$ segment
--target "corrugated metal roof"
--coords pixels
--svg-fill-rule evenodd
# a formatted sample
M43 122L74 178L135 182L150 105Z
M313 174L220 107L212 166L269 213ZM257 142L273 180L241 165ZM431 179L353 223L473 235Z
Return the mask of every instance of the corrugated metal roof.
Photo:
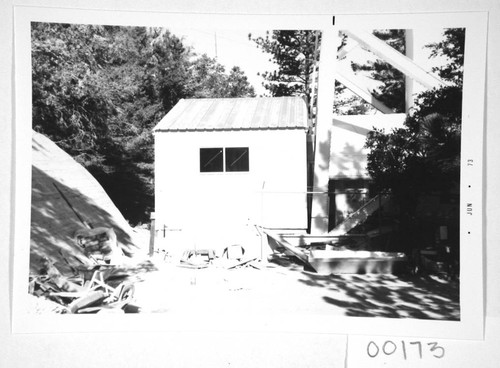
M206 99L181 99L154 128L154 132L165 131L200 131L223 130L247 130L270 129L308 129L306 102L300 97L261 97L257 98L228 98Z

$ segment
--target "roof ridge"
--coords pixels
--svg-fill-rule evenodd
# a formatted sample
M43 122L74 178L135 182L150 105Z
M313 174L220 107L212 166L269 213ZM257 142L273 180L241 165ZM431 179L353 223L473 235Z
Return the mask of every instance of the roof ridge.
M181 100L230 100L241 99L239 100L246 99L287 99L285 98L292 99L299 99L303 100L303 96L257 96L253 97L202 97L184 98Z
M154 131L174 131L237 130L249 128L254 129L307 129L307 116L303 116L306 110L305 101L300 96L281 96L279 97L254 97L232 98L209 98L185 99L178 104L186 103L185 109L179 112L178 105L171 109L154 129Z

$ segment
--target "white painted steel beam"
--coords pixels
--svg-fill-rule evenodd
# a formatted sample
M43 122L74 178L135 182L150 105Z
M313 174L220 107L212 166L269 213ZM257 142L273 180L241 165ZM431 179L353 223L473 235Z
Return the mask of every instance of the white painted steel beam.
M353 39L366 47L373 53L422 85L428 89L437 88L447 84L432 73L426 71L410 59L394 49L375 36L365 31L355 30L350 30L342 31Z
M322 32L318 77L317 114L315 136L314 169L314 186L313 191L318 193L313 194L311 213L311 234L325 234L328 230L328 218L329 202L328 195L330 152L330 132L333 116L333 110L335 86L335 71L337 62L338 31L334 26Z
M405 77L405 110L407 113L413 108L414 104L414 79L407 75ZM414 31L411 29L406 29L405 32L405 46L406 56L412 60L414 60Z
M394 112L382 102L373 96L367 89L360 86L359 83L354 81L356 77L354 74L348 76L347 73L341 71L337 68L336 72L336 76L337 80L347 88L377 109L383 113L389 114Z
M360 46L359 45L357 42L351 40L348 44L342 47L338 52L337 56L338 60L340 60L344 58L349 53L353 50Z

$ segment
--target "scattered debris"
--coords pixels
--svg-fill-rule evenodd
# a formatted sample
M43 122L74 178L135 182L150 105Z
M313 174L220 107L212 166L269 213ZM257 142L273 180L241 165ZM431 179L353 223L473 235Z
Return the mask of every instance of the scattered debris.
M37 314L65 314L69 312L67 308L60 304L46 298L42 296L38 297L34 295L30 294L26 300L27 304L26 306L28 310L32 313Z
M245 253L245 249L240 245L236 244L228 246L224 250L222 256L222 258L226 257L224 258L235 260L241 260L243 257Z
M40 270L40 275L30 276L29 285L29 293L35 296L49 300L59 305L58 312L63 313L95 313L111 309L121 309L120 313L127 311L138 310L129 306L133 301L134 292L135 288L133 284L127 281L122 281L116 286L110 285L111 275L113 270L99 265L89 268L83 267L75 271L75 275L69 277L63 276L50 260L44 257L42 267Z
M112 228L104 227L100 227L91 229L83 228L79 229L75 232L74 236L76 244L82 249L86 256L93 259L98 263L111 264L118 264L122 262L123 252L117 243L116 234Z
M241 245L232 245L225 248L221 256L217 256L213 249L204 249L198 250L194 249L185 251L181 257L178 266L187 268L200 269L211 267L227 269L227 270L245 267L252 267L259 270L262 268L256 264L258 258L244 258L245 250Z
M240 268L248 265L253 267L259 269L259 268L252 265L252 261L253 262L257 260L257 258L251 258L253 259L249 259L237 262L237 263L232 265L226 268L229 269Z
M184 267L193 268L205 268L212 264L213 260L216 258L214 250L208 249L203 249L201 250L188 250L184 252L180 260L180 265Z

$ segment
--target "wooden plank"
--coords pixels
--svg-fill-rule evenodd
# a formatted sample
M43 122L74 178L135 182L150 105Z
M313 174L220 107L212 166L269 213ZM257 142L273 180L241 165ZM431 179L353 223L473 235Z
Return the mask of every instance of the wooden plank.
M104 292L100 291L92 291L86 295L79 298L70 304L68 307L70 309L71 313L76 313L81 309L92 306L99 303L105 299L106 298L106 294Z
M154 254L155 248L155 239L156 235L155 222L155 212L152 212L150 215L151 224L150 227L150 234L149 251L149 255L151 258Z
M310 103L309 110L310 112L309 117L315 121L314 104L315 106L315 98L317 98L316 94L317 74L317 59L319 48L318 49L319 43L319 36L318 38L319 32L315 30L315 44L313 56L313 70L311 76L312 79L311 84L311 90L312 92L310 98L309 105Z
M302 261L307 264L308 264L308 255L301 249L292 245L284 239L278 234L266 229L262 231L268 236L275 240L278 243L284 248Z
M231 269L249 264L249 263L254 261L258 259L256 258L252 258L250 259L244 260L232 265L228 267L227 268L227 269Z
M329 244L337 242L343 239L365 239L367 235L361 234L357 234L349 235L351 234L337 235L311 235L305 234L307 235L283 235L282 237L285 241L288 239L290 240L289 243L296 241L301 245L305 245L309 246L313 243L325 243Z
M87 290L83 291L65 292L51 292L50 291L49 296L56 296L66 298L80 298L88 294L90 292Z

